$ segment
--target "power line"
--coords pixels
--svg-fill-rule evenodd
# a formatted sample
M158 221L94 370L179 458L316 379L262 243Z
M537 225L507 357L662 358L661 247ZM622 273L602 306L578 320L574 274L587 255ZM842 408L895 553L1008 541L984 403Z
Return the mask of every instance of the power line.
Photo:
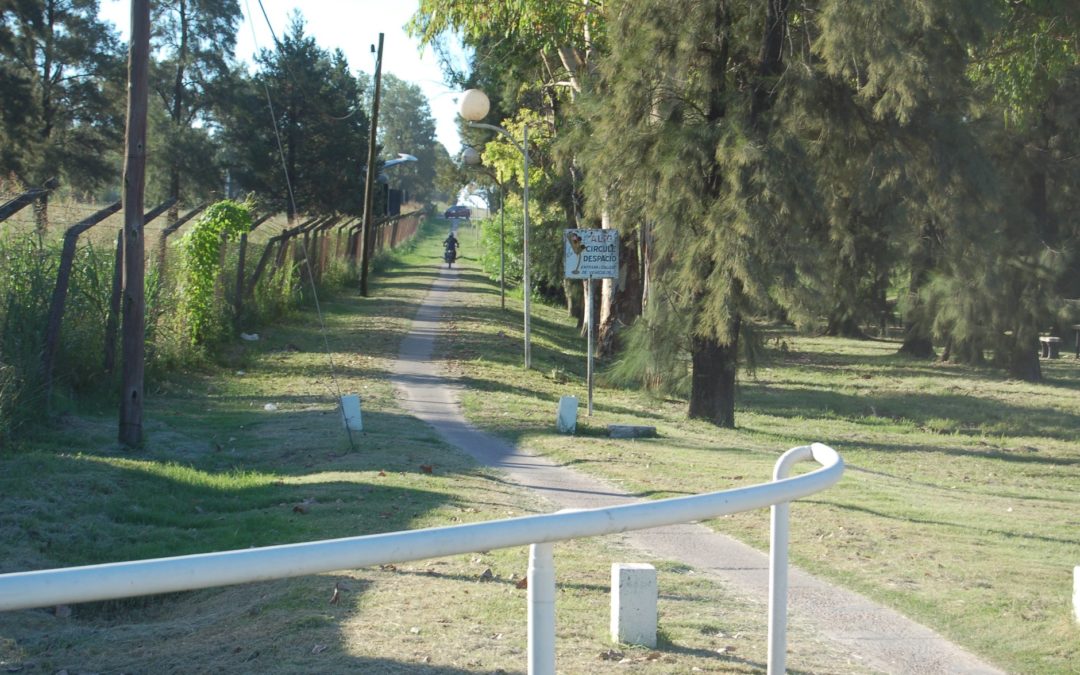
M324 345L324 351L328 361L332 386L327 386L330 393L336 397L338 407L341 413L351 450L356 450L351 429L347 421L342 400L341 388L336 373L336 368L329 345L324 317L318 295L308 250L303 240L299 240L309 283L319 323L320 332ZM288 196L292 214L299 214L297 209L277 120L272 104L268 82L264 79L263 84L283 171L288 191ZM257 0L269 27L280 52L280 45L267 16L261 0ZM253 22L249 22L255 47L259 49L258 42L255 34ZM245 0L249 18L251 14L249 2Z

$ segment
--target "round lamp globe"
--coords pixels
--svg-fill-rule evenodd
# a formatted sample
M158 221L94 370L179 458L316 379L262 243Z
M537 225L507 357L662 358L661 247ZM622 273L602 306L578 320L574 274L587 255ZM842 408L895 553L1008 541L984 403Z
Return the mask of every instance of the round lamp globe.
M478 89L470 89L463 92L460 103L460 113L463 118L467 120L476 122L482 120L488 113L490 109L490 103L488 98L484 92Z
M470 166L475 166L481 164L481 157L479 152L475 149L471 147L468 147L463 150L461 157L464 164Z

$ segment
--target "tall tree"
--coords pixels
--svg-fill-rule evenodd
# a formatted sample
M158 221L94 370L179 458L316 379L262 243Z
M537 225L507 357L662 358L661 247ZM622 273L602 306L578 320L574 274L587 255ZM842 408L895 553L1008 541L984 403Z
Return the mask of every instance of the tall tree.
M391 74L384 74L383 79L379 123L379 145L385 158L392 159L399 153L405 153L416 157L417 161L397 165L390 176L391 184L405 190L411 199L418 201L426 201L434 195L435 187L437 141L435 135L435 125L428 102L417 85L403 81Z
M5 103L6 136L15 144L11 151L4 153L5 167L27 185L40 185L50 178L60 178L74 189L94 189L105 183L118 181L119 167L109 164L121 139L123 127L123 57L116 31L98 18L97 0L45 0L32 4L17 2L4 15L4 41L12 58L2 69L16 96L29 94L18 102ZM45 198L37 211L39 228L48 224ZM14 105L21 111L14 116L9 113Z
M154 5L152 43L156 57L152 69L153 90L166 116L161 152L155 153L157 168L166 180L165 196L180 200L183 183L188 182L203 190L220 185L219 176L213 161L215 153L209 129L213 123L212 112L225 93L223 86L235 64L233 57L237 27L242 17L238 0L168 0ZM179 206L174 206L170 215L174 220Z
M589 175L619 176L620 190L594 184L590 194L626 201L625 208L645 208L652 222L653 273L663 311L650 312L648 328L660 335L683 335L682 340L665 339L658 347L687 344L691 371L689 413L724 426L734 426L736 367L752 320L779 307L795 318L822 306L813 293L829 281L821 272L821 251L855 245L868 219L896 224L917 223L958 191L975 164L948 158L949 138L972 138L961 132L963 108L952 98L961 93L969 41L979 33L974 8L964 2L922 3L835 0L796 6L784 0L687 2L625 2L615 11L601 94L592 104ZM671 14L683 17L675 27Z
M339 50L332 54L320 49L313 38L305 33L303 18L296 13L288 31L275 51L264 50L257 60L261 69L251 78L237 82L237 101L225 125L226 156L238 185L257 192L272 207L286 211L291 219L297 215L289 195L290 186L297 211L359 213L362 208L362 171L366 157L369 120L362 107L362 89L356 78L350 73L346 59ZM268 108L267 91L273 115Z
M977 115L1004 179L1002 193L1008 203L1000 207L996 239L983 249L986 264L999 272L981 284L968 284L966 293L997 294L992 311L976 317L951 314L953 328L994 349L995 360L1014 377L1033 381L1042 378L1035 343L1040 331L1050 330L1058 323L1063 291L1080 296L1080 288L1063 280L1075 279L1080 263L1074 252L1080 240L1080 228L1074 215L1080 206L1075 187L1080 176L1080 119L1075 112L1080 96L1080 9L1075 3L1056 0L1024 0L994 3L1002 15L1000 26L977 52L970 74L994 103ZM952 284L955 292L966 292L960 283ZM971 308L987 303L967 303Z
M566 227L611 227L620 229L620 277L615 280L603 279L598 352L605 356L615 352L617 329L632 322L640 312L642 288L639 270L637 237L640 224L635 217L624 220L605 211L603 198L595 209L587 209L583 183L583 169L576 156L577 134L567 133L576 126L574 100L592 86L596 65L605 52L608 17L610 4L589 0L579 3L552 3L539 0L511 3L489 0L465 4L450 0L423 0L409 27L425 42L433 42L447 33L460 33L475 52L474 68L469 85L479 85L492 95L494 107L505 118L523 118L514 109L527 109L540 114L549 133L562 140L562 148L546 159L555 179L547 195L537 194L537 203L563 212L560 221L549 224L558 231ZM578 296L568 282L561 283L569 305ZM571 311L581 317L583 308L573 306Z

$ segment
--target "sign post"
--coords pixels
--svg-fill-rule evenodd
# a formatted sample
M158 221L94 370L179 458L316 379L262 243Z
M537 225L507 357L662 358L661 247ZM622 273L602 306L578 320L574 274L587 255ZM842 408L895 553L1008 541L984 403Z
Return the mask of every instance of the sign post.
M613 229L566 229L564 239L564 274L565 278L587 280L586 304L587 336L587 362L588 416L592 415L593 403L594 323L594 279L618 278L618 232Z

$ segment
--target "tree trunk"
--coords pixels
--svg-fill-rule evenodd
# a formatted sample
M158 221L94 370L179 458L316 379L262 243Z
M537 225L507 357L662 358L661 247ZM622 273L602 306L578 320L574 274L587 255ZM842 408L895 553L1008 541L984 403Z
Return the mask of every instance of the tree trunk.
M638 256L637 239L634 233L619 237L619 278L602 280L599 323L597 337L597 357L604 358L614 355L619 348L618 333L641 315L642 286ZM602 218L603 228L610 228L610 222L606 211Z
M703 419L725 428L734 428L735 424L734 410L738 344L738 331L734 330L731 343L722 343L712 338L696 337L692 339L691 350L692 354L692 381L689 408L689 417ZM739 319L735 319L736 327Z
M932 223L926 222L921 230L919 246L911 262L911 272L908 292L909 296L908 308L904 317L904 341L898 352L903 355L919 358L932 358L935 354L928 326L928 318L924 316L925 308L918 296L921 289L928 279L934 260L934 249L935 229Z
M867 339L867 335L861 328L853 313L847 308L840 307L835 309L829 315L826 327L825 334L831 336L838 337L842 337L862 340Z
M1042 380L1041 367L1038 353L1034 345L1034 341L1022 340L1017 339L1013 344L1007 355L1007 362L1009 377L1030 382L1037 382Z

